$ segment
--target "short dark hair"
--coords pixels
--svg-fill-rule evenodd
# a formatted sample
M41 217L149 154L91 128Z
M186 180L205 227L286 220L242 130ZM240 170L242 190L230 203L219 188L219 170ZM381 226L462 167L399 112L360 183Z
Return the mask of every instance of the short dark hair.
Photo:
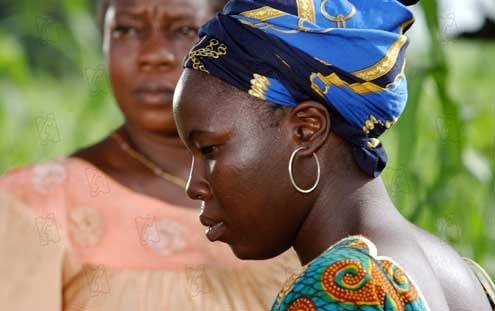
M106 11L107 11L110 5L112 0L98 0L97 2L96 15L98 27L102 36L103 36Z

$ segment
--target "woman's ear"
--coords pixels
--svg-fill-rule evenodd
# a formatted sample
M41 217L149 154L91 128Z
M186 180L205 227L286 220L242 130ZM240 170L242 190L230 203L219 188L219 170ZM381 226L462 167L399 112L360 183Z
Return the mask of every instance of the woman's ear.
M296 148L304 146L308 147L300 152L301 155L310 155L314 152L318 151L327 140L330 130L330 116L327 109L320 103L313 101L306 101L299 104L289 113L288 122L291 131L292 139Z

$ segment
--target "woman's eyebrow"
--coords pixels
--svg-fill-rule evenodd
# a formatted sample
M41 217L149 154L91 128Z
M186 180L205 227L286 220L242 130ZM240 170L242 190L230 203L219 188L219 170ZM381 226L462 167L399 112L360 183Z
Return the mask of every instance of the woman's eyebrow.
M213 132L204 130L194 129L189 133L188 138L188 140L192 140L197 138L202 135L210 135L215 133Z
M192 20L196 18L194 14L191 14L191 12L184 12L182 13L173 13L175 14L169 13L164 13L165 16L167 16L167 18L174 21L179 20Z
M143 10L128 8L117 8L115 11L115 16L118 17L125 17L138 18L142 16L144 12L143 11Z

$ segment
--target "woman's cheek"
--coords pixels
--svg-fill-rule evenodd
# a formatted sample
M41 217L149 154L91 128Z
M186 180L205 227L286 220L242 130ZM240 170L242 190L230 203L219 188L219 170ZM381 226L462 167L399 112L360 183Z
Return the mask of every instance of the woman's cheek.
M229 161L226 159L217 159L213 165L210 175L210 184L215 195L219 201L229 201L233 200L237 201L243 198L239 197L246 191L242 188L247 186L246 179L247 173L240 167L238 165L237 161Z
M127 83L127 79L131 79L131 80L135 78L135 72L137 68L137 62L136 58L137 56L136 49L131 49L124 47L120 46L116 46L111 49L109 55L109 69L111 78L116 82L114 86L120 88L126 88L130 85ZM126 57L122 57L122 55L126 55Z
M193 45L197 42L197 39L198 38L195 37L191 38L177 39L175 43L171 43L174 45L174 48L176 55L179 55L181 59L187 54Z
M213 175L215 173L216 163L217 165L217 160L208 160L206 164L206 168L208 176L209 175Z

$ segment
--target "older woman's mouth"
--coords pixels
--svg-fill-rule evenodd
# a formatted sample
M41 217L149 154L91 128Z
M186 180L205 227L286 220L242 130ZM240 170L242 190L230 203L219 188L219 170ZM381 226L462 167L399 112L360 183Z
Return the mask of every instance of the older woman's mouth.
M170 87L161 85L146 85L135 89L133 93L136 98L141 102L145 104L152 105L166 105L171 103L173 98L174 89Z

